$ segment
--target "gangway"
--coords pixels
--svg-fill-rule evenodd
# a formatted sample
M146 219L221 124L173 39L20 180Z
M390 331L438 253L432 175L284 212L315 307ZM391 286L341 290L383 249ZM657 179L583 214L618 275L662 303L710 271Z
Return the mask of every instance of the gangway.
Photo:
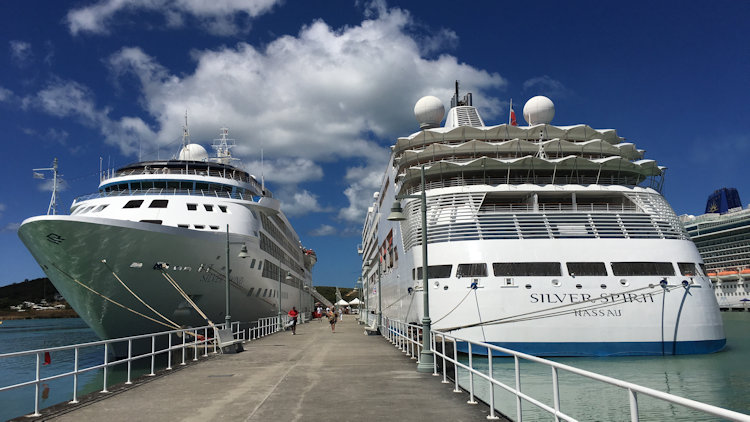
M322 295L313 287L311 290L311 294L319 301L327 307L332 308L335 306L326 298Z

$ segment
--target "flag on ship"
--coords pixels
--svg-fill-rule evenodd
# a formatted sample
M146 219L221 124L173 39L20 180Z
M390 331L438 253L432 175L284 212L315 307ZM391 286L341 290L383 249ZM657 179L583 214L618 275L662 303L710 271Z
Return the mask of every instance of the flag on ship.
M513 126L517 126L517 122L515 113L513 109L512 102L512 98L510 101L510 109L509 120L509 124Z

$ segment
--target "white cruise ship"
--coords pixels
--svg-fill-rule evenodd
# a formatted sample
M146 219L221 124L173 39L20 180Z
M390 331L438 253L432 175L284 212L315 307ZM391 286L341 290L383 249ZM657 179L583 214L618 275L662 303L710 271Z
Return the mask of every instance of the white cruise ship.
M611 129L594 129L587 125L551 126L555 110L551 99L536 96L527 102L523 111L528 127L513 123L487 126L472 103L471 93L460 99L457 86L444 126L440 126L446 110L440 100L430 95L419 100L414 109L421 131L397 139L379 188L365 218L360 248L368 311L412 323L420 323L423 316L423 288L429 288L429 312L434 330L449 330L455 335L537 355L554 356L595 356L709 353L721 350L726 343L721 316L700 256L668 202L659 193L665 169ZM422 210L418 196L425 190L428 255L427 287L422 282ZM401 222L388 221L389 209L406 194L411 196L400 201L407 219Z
M722 310L745 311L750 307L750 207L743 208L736 188L722 188L710 195L707 201L705 214L696 217L687 215L681 217L682 222L701 254L717 300Z
M52 282L73 308L101 338L106 339L167 330L182 327L224 323L226 318L226 265L230 267L230 316L232 321L248 322L277 314L280 300L283 314L296 305L303 312L311 312L311 271L315 261L314 251L303 249L297 235L280 209L280 203L253 176L233 165L230 150L234 143L222 127L219 139L215 140L216 158L210 158L202 146L184 141L178 159L138 162L102 176L97 193L75 199L68 215L45 215L26 219L19 229L19 236Z

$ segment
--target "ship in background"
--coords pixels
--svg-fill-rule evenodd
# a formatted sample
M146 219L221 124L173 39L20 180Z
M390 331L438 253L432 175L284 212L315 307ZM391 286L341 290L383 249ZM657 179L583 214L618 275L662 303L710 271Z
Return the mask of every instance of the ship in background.
M734 188L722 188L712 193L708 198L704 215L699 216L685 215L681 216L681 221L695 243L702 257L718 303L722 310L747 310L750 299L750 207L743 209L738 191Z
M432 95L419 100L413 110L422 130L396 140L381 182L364 220L360 247L364 283L369 311L400 320L419 324L423 316L423 289L428 288L432 327L474 341L482 341L536 355L553 356L595 356L709 353L721 350L726 342L720 313L698 251L660 191L665 169L611 129L595 129L587 125L551 126L555 110L551 100L540 96L529 99L522 110L528 126L516 126L514 113L507 124L486 126L469 93L461 99L457 88L443 127L444 105ZM399 198L420 193L426 191L428 284L422 285L422 213L420 200L404 199L403 212L408 218L400 223L388 220L389 210Z
M252 175L234 165L230 150L234 143L228 136L228 129L222 128L218 139L214 140L215 157L210 157L202 145L190 143L186 123L181 150L175 159L139 162L102 174L97 193L74 199L69 215L43 215L25 220L18 231L21 239L54 285L78 314L101 339L109 339L186 327L225 322L227 262L230 268L230 314L232 321L248 322L279 313L279 299L283 314L296 305L303 312L311 312L312 268L316 261L315 252L302 247L299 238L270 191Z

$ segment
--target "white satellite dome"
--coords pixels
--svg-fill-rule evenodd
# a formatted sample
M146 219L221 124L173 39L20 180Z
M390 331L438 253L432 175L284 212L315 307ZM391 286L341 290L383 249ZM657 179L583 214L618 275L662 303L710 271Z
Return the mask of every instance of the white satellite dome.
M425 96L418 100L414 108L415 119L419 122L420 128L424 129L438 127L443 119L445 112L445 108L441 101L436 96Z
M550 99L544 96L535 96L527 101L523 109L523 114L524 118L529 125L544 124L549 124L553 119L555 112L554 104Z
M198 144L186 144L181 150L179 154L179 160L188 161L206 161L208 158L208 154L204 147Z

